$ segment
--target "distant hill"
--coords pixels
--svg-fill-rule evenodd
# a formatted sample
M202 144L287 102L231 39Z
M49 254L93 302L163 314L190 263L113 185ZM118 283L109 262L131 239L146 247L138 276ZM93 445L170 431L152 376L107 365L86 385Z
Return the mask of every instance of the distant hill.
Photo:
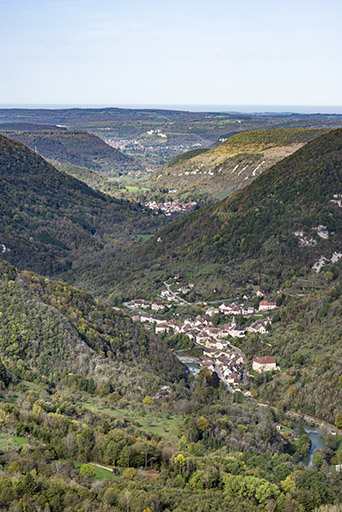
M5 123L0 125L0 133L14 140L21 142L44 157L62 162L89 168L103 175L111 175L116 171L139 170L141 166L135 162L134 159L122 153L118 150L110 146L97 136L80 130L68 130L62 127L41 125L25 123Z
M313 140L295 153L263 173L248 186L225 200L185 218L175 225L171 225L159 234L160 243L154 238L145 245L146 255L153 253L155 258L167 261L167 256L174 253L173 260L182 261L187 260L229 265L230 281L234 276L237 281L249 281L283 279L290 270L305 267L309 270L321 257L325 258L323 264L334 259L334 252L340 253L342 245L342 211L340 207L342 195L342 130L338 129Z
M294 128L334 128L342 126L342 115L332 114L252 114L221 112L190 112L177 110L118 108L78 108L56 109L0 109L0 123L16 122L65 126L71 130L83 130L96 135L140 163L143 169L158 169L179 154L193 149L214 147L223 139L231 136L235 133L261 129ZM84 162L76 165L85 166Z
M247 185L265 170L296 151L306 143L328 131L325 129L277 129L249 131L233 135L215 148L206 150L202 149L194 150L180 155L169 162L152 182L156 186L162 188L177 189L178 194L194 191L212 195L218 199L222 199Z
M57 271L69 268L73 260L84 253L88 254L101 249L104 243L129 240L131 235L149 228L156 224L158 220L143 212L139 206L111 198L91 189L85 184L57 170L37 154L21 144L0 135L0 240L1 256L20 267L37 271L44 274L52 274Z
M150 392L151 386L166 382L173 382L185 376L185 368L180 364L175 356L151 334L122 313L98 303L88 294L59 282L55 282L26 271L20 272L3 260L0 264L0 308L1 312L0 333L0 353L8 368L22 378L35 373L48 379L66 376L71 372L88 379L93 379L97 384L108 381L115 389L122 392L130 388L130 379Z
M125 275L124 289L125 297L129 294L150 293L169 275L176 271L180 272L197 284L194 289L203 297L211 297L213 288L218 288L223 294L232 294L251 285L261 286L265 290L273 290L298 272L314 272L342 257L342 150L342 129L337 129L317 138L257 177L251 184L222 201L199 210L168 226L140 247L138 251L126 256L131 265L131 271ZM109 255L96 269L98 285L103 295L106 288L113 287L113 280L119 287L120 281L110 276L119 276L119 261L114 262ZM87 286L87 275L85 271L80 277L83 286ZM153 265L153 274L145 271Z
M51 124L38 124L27 122L17 122L8 122L0 123L1 132L12 131L16 131L23 132L27 131L31 132L51 130L60 130L65 131L68 129L64 126Z

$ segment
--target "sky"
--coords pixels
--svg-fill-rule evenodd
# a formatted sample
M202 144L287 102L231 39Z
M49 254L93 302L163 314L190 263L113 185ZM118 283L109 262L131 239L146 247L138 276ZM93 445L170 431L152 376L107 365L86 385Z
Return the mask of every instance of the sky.
M342 32L341 28L342 0L175 0L167 2L158 0L0 0L0 104L139 105L342 105Z

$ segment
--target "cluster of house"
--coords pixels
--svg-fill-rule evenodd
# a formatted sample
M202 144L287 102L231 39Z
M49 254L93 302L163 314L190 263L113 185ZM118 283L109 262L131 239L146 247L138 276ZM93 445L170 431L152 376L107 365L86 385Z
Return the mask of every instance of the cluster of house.
M158 301L149 302L142 300L133 300L129 305L128 307L142 309L151 309L152 311L156 311L156 312L164 310L166 306L162 303Z
M236 324L236 315L250 315L256 312L254 308L243 308L234 303L230 304L225 303L217 308L209 308L206 313L198 316L180 321L174 318L168 319L147 313L142 313L132 317L133 321L147 323L154 326L155 334L173 333L186 335L198 346L203 349L203 356L199 362L200 366L216 372L221 380L229 387L237 389L241 381L243 373L243 355L238 349L231 351L228 347L227 337L244 337L249 332L264 335L267 331L267 325L271 323L270 317L266 317L258 319L243 329ZM252 369L257 372L272 371L277 369L275 358L271 356L257 357L253 360ZM210 318L216 313L222 313L232 315L232 320L222 325L214 326ZM166 306L156 301L151 304L143 301L134 301L135 305L143 309L149 307L156 311ZM261 300L258 311L266 311L277 307L275 303ZM169 290L162 290L162 296L167 299L169 295Z
M144 206L152 210L157 214L161 211L167 216L169 216L173 213L183 213L191 211L197 206L197 202L194 201L186 203L182 202L173 202L169 201L162 203L154 201L149 201L142 203Z
M160 145L151 145L151 140L149 136L144 139L118 139L107 137L105 137L105 142L112 147L121 151L126 152L145 152L143 153L152 152L156 153L160 151ZM167 150L172 151L170 158L175 155L185 152L198 147L202 147L200 143L190 144L167 144L167 134L162 133L160 129L158 133L157 130L150 130L146 133L151 136L154 133L162 139L166 139L163 148L164 152Z
M270 318L266 317L258 319L245 328L238 327L235 319L237 315L242 315L246 316L255 313L255 309L249 307L245 308L241 307L234 303L230 304L225 303L216 308L211 307L207 309L206 314L200 315L193 319L189 318L182 321L173 318L168 320L162 317L154 316L148 313L133 316L133 320L145 323L155 324L155 333L168 333L172 331L176 334L180 333L187 336L196 343L208 347L212 347L219 350L223 349L227 345L223 340L229 336L234 337L245 337L247 332L258 334L265 334L267 331L267 327L271 322ZM135 300L130 306L142 309L151 309L156 312L164 310L165 306L163 303L156 301L149 303L142 300ZM216 326L213 325L211 318L215 313L221 313L229 315L233 317L231 322ZM259 305L259 311L265 311L277 308L276 303L265 301L261 301ZM161 291L161 296L168 301L178 300L170 290L165 289ZM177 289L182 293L187 293L193 287L193 283ZM177 274L174 279L182 279Z
M133 316L133 320L155 325L155 330L156 334L165 333L172 331L176 334L180 333L186 335L197 344L207 347L213 347L218 349L222 349L227 345L222 339L230 336L237 337L241 337L245 336L245 331L236 326L235 318L232 322L220 326L214 327L208 315L198 315L195 319L189 318L182 322L175 319L168 320L162 317L154 316L147 313Z
M162 138L167 138L167 135L163 133L162 132L160 129L155 129L157 130L150 129L152 130L148 130L147 133L148 135L152 135L154 134Z
M204 348L203 356L199 361L200 368L205 368L213 372L215 371L218 375L221 381L230 387L237 387L240 383L242 379L242 366L244 362L243 358L226 348L218 351L211 348Z
M174 293L170 290L166 289L162 289L160 295L161 297L169 301L173 301L177 300L177 298ZM191 291L191 290L194 286L194 284L190 283L191 284L181 286L177 288L177 292L182 293L180 294L185 295Z
M171 302L172 301L177 301L177 297L175 297L174 293L167 289L162 289L164 290L161 290L160 296L165 299Z
M195 343L209 348L211 347L218 350L223 349L228 344L223 340L229 336L234 337L244 337L249 332L259 334L265 334L267 331L267 325L271 323L270 318L258 319L247 327L243 329L237 326L236 321L234 316L231 322L216 326L213 325L209 315L198 315L195 319L190 318L186 319L182 322L173 318L169 320L162 317L154 316L148 313L133 316L133 321L138 321L155 325L155 330L156 334L167 333L171 332L183 334L189 337ZM152 308L157 311L165 306L154 301Z
M199 361L200 368L205 368L213 372L215 371L218 375L221 381L229 387L237 388L241 383L243 376L243 367L244 361L242 356L233 352L226 348L219 351L211 348L204 349L203 357ZM259 373L278 370L279 369L273 356L266 356L264 357L258 357L254 358L252 365L253 370Z
M212 307L208 308L206 312L207 315L212 316L216 314L222 313L228 315L241 315L246 316L254 314L256 312L255 308L251 307L241 307L233 302L232 304L226 303L222 303L218 308ZM259 307L258 309L260 312L270 310L277 308L276 302L269 302L264 300L259 303Z
M105 140L106 144L107 144L114 148L124 152L127 151L133 152L135 151L144 152L149 151L156 152L158 149L152 146L143 144L144 143L140 140L118 139L119 140L107 138Z

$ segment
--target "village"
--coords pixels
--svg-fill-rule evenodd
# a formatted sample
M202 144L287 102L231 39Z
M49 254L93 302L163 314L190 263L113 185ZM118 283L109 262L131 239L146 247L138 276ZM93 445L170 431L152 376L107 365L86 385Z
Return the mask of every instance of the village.
M106 144L125 153L133 155L144 155L150 158L148 164L155 171L159 168L161 163L165 163L180 154L203 146L200 142L188 141L184 137L183 142L179 142L178 138L174 139L168 135L164 133L159 129L150 129L141 136L134 139L118 137L108 134L108 130L101 134ZM136 170L134 169L127 174L136 175ZM164 157L165 161L161 162L159 158Z
M179 202L169 201L162 203L158 203L154 201L143 202L142 205L152 210L156 214L163 212L166 216L170 216L173 213L185 213L194 210L198 203L194 201L186 203L184 202Z
M168 312L173 305L182 306L193 305L184 298L194 287L193 283L184 284L181 274L175 274L172 279L178 290L173 291L170 283L164 282L165 287L160 292L160 300L149 301L141 300L134 300L124 304L133 311L132 320L144 324L158 335L175 335L180 334L189 338L197 348L202 349L202 356L195 358L178 355L179 359L184 363L196 363L195 368L203 368L216 373L227 389L241 392L240 386L246 383L246 357L240 349L232 344L234 338L242 338L252 333L266 336L271 320L267 313L277 308L277 303L264 300L260 300L257 308L241 304L224 302L214 305L203 303L197 303L206 308L204 312L193 317L179 318L179 313L175 313L170 319ZM278 366L274 357L269 355L264 355L253 358L252 370L258 373L277 370ZM236 319L252 317L243 327L239 326ZM227 319L226 323L213 324L214 316ZM169 317L161 316L163 312ZM242 393L249 394L247 390Z

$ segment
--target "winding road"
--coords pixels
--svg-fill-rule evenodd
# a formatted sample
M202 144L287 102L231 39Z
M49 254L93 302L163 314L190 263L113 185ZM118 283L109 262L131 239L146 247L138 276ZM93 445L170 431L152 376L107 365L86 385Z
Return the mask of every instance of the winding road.
M170 294L180 302L187 305L193 305L193 304L180 297L179 296L179 295L172 291L169 284L167 282L163 282L163 283L166 287L166 288Z

